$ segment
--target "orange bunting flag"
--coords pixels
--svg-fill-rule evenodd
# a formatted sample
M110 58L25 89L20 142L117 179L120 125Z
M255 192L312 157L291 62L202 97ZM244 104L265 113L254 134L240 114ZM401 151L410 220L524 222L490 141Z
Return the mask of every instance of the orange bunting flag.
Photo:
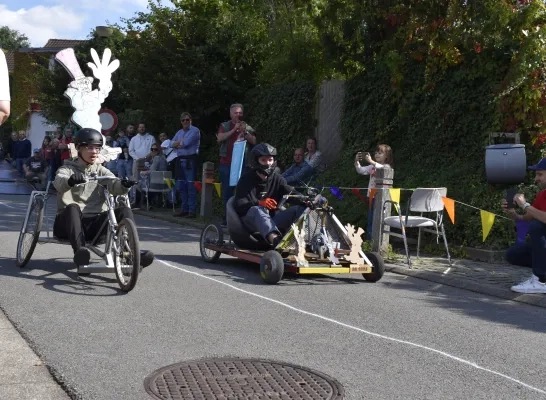
M221 183L214 183L215 188L217 193L220 199L221 197L222 199L221 192Z
M492 228L495 218L495 214L488 212L489 211L480 210L482 226L482 233L483 241L485 241L490 232L491 228Z
M202 187L202 183L197 181L196 182L195 180L194 185L198 192L201 192Z
M446 197L442 197L443 202L445 208L452 223L453 225L455 222L455 201L452 199Z

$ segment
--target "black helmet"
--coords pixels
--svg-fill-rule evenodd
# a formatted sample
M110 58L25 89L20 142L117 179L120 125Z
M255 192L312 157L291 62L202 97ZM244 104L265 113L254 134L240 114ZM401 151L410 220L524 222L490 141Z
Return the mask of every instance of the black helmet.
M75 136L73 142L76 147L81 146L94 145L103 146L103 138L102 134L98 131L94 129L90 128L84 128L79 130Z
M252 164L254 170L263 174L269 177L275 171L276 165L276 160L277 152L276 148L266 143L261 143L254 146L251 152L253 156L253 166ZM262 156L274 156L275 162L270 166L263 165L259 163L259 158Z

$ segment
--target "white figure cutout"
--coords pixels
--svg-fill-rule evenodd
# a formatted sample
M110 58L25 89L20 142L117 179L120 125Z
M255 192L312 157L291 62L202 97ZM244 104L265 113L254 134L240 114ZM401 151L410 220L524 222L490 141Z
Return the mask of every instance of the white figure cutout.
M297 265L300 267L308 267L309 264L305 257L306 246L305 239L305 232L302 228L301 232L298 227L294 224L292 224L294 234L298 247L298 253L296 257Z
M344 258L348 259L347 260L354 264L363 264L365 263L364 259L360 257L360 253L363 240L360 236L365 232L360 226L356 232L355 227L348 223L346 227L349 239L351 243L351 247L350 254Z
M335 250L333 244L333 242L331 236L327 233L325 229L323 229L321 236L325 245L329 252L328 260L329 259L335 267L339 265L339 260L335 255Z
M69 84L64 94L68 98L70 99L71 105L75 110L71 118L72 122L82 128L92 128L100 132L102 128L100 120L99 113L102 104L109 94L112 89L111 74L120 67L119 59L110 62L112 54L109 48L104 50L102 61L99 57L95 49L91 49L91 53L94 63L86 63L93 72L94 77L99 80L98 89L92 89L92 85L94 78L85 76L81 70L72 48L68 48L58 52L55 56L56 60L66 69L73 79ZM115 159L121 152L121 148L112 148L105 145L106 142L103 134L103 149L96 163L101 163Z

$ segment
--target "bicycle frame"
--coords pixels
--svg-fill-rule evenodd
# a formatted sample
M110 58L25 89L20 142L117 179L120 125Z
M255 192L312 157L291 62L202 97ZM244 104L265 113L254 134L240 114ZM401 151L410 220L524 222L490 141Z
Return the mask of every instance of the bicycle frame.
M99 183L105 195L108 211L108 217L103 223L97 234L91 241L86 243L85 247L104 260L105 265L96 265L80 266L77 272L84 273L114 273L114 250L119 251L115 247L116 232L118 224L114 211L117 203L123 202L118 198L123 196L114 197L109 191L106 185ZM21 232L26 230L31 207L38 197L43 200L44 213L43 216L46 222L46 237L39 237L38 244L54 243L55 244L69 244L69 242L55 238L52 234L50 230L47 206L47 202L50 196L49 189L52 182L48 181L45 191L39 191L35 190L31 192L24 223ZM104 251L99 248L99 240L103 235L106 228L105 246ZM124 199L125 207L128 202Z

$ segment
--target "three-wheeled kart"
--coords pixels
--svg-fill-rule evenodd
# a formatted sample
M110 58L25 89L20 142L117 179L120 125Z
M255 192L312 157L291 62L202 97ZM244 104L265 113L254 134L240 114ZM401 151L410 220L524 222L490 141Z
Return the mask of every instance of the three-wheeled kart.
M362 228L355 229L352 225L343 226L327 203L325 198L315 193L310 193L301 199L311 204L285 234L277 246L273 249L258 232L249 232L241 221L233 206L234 200L233 196L227 203L227 219L229 239L224 241L222 226L215 224L209 224L203 229L200 239L200 250L203 260L212 263L217 261L222 253L259 264L262 278L266 283L275 284L282 279L284 272L300 274L347 274L360 273L368 282L378 282L382 277L385 270L383 259L377 252L363 253L362 248ZM279 204L279 208L283 207L284 203L292 197L303 197L299 195L285 195Z

